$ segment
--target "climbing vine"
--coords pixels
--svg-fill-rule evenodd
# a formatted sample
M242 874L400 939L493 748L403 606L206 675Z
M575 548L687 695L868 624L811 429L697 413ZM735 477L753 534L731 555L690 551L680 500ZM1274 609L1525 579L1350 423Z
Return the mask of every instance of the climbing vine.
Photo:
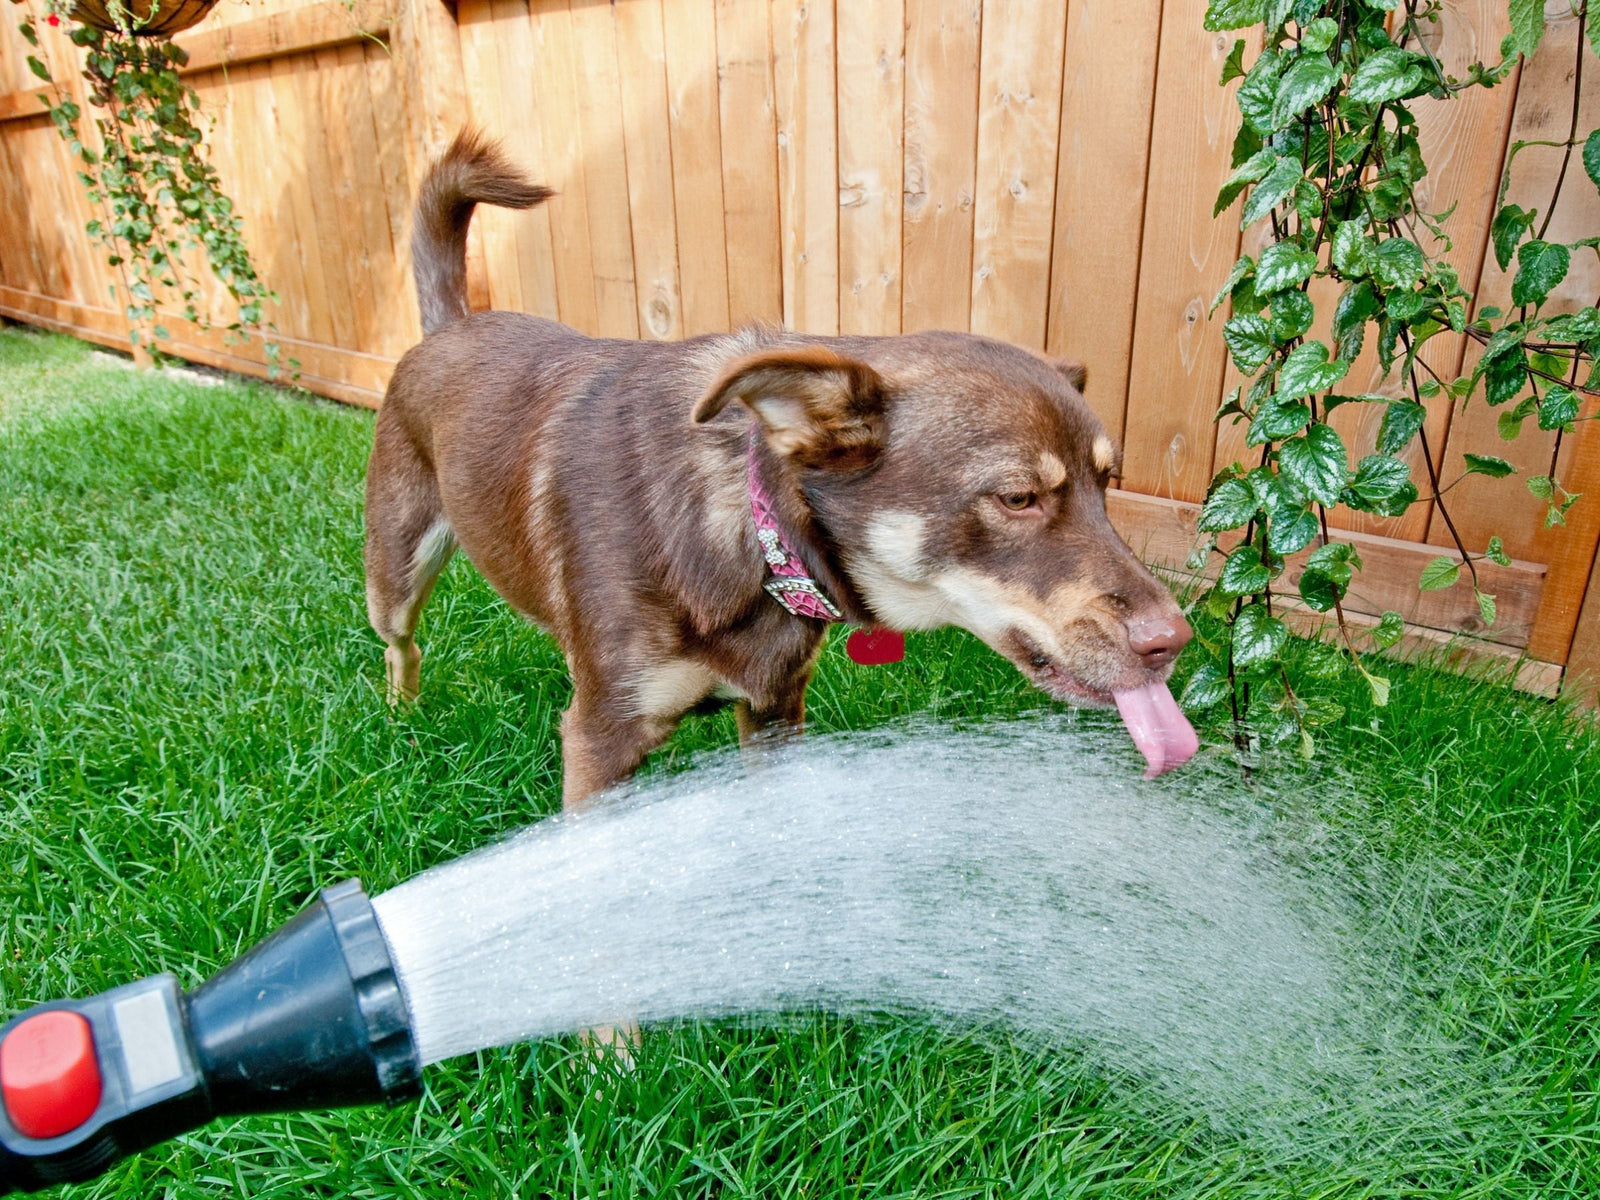
M253 332L261 334L271 376L280 373L280 350L265 319L262 305L275 297L260 280L244 240L241 221L204 149L199 97L178 72L189 56L167 37L148 35L159 9L146 2L140 15L116 0L104 4L105 29L76 19L79 10L68 0L49 0L44 21L52 26L69 26L69 38L81 49L89 115L54 79L40 56L29 54L27 66L50 89L40 95L56 128L79 163L78 177L98 215L87 224L87 232L105 248L108 263L118 272L130 343L159 356L156 343L171 336L158 314L158 304L172 304L184 318L202 328L211 328L211 319L198 303L200 285L185 261L185 253L198 248L236 304L236 318L225 327L228 342L241 342ZM31 47L39 48L39 32L30 16L20 22L20 32Z
M1485 625L1496 620L1495 598L1480 584L1479 563L1510 564L1500 538L1469 546L1450 517L1448 493L1458 480L1441 480L1437 448L1429 444L1425 402L1441 396L1457 406L1479 401L1500 408L1500 436L1513 439L1528 420L1556 436L1548 470L1522 482L1546 507L1546 525L1561 524L1578 498L1556 473L1561 441L1577 422L1596 419L1595 359L1600 347L1600 309L1548 314L1543 307L1579 253L1600 253L1600 236L1563 244L1545 237L1573 156L1600 188L1600 130L1581 135L1578 119L1585 39L1600 53L1600 34L1581 2L1571 127L1565 141L1511 144L1488 238L1501 269L1514 269L1511 310L1477 306L1449 259L1448 213L1426 212L1414 189L1426 171L1411 105L1450 102L1467 89L1497 87L1543 40L1544 0L1510 0L1511 31L1495 64L1473 63L1463 80L1446 73L1421 34L1441 13L1440 0L1212 0L1204 21L1210 31L1261 26L1260 52L1248 61L1246 37L1234 42L1220 81L1242 80L1235 95L1242 122L1215 210L1219 218L1243 195L1241 227L1268 221L1271 236L1259 255L1238 258L1211 307L1232 306L1220 333L1246 381L1224 399L1218 421L1245 422L1250 461L1230 464L1212 480L1198 523L1208 539L1199 558L1220 557L1221 570L1197 603L1223 626L1188 682L1183 701L1194 709L1230 703L1240 748L1297 740L1303 754L1314 751L1313 729L1343 715L1337 703L1298 693L1283 666L1285 600L1335 616L1343 645L1380 706L1388 702L1389 681L1356 654L1343 602L1362 563L1358 548L1329 526L1329 512L1339 507L1394 518L1421 501L1436 504L1454 548L1426 565L1417 584L1423 590L1471 585ZM1504 202L1519 151L1534 143L1563 149L1562 169L1543 213ZM1347 403L1384 406L1375 450L1354 464L1329 417ZM1465 376L1441 377L1420 353L1432 338L1454 334L1482 343L1482 356ZM1353 362L1370 339L1385 376L1400 379L1399 396L1340 391ZM1318 314L1310 287L1320 277L1341 285L1324 341L1310 336ZM1463 475L1513 476L1513 464L1494 454L1467 453ZM1404 633L1400 614L1387 611L1371 634L1378 647L1392 647ZM1295 591L1282 586L1287 557L1309 549ZM1419 439L1425 479L1416 480L1402 454Z

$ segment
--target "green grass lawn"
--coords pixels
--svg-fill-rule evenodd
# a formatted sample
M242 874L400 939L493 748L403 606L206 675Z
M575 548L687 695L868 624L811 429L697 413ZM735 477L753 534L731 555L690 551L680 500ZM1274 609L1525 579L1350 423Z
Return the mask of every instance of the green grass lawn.
M424 622L424 703L396 717L381 702L381 647L366 625L360 557L362 479L373 416L249 384L208 386L137 371L64 338L0 328L0 898L0 1013L171 969L192 986L298 911L317 887L358 874L375 893L558 807L557 718L569 690L554 643L515 618L462 560L447 570ZM1505 1110L1472 1140L1322 1161L1182 1127L1084 1069L902 1023L807 1018L772 1027L693 1025L650 1033L637 1070L597 1090L573 1040L487 1053L430 1070L425 1099L404 1109L227 1120L141 1156L73 1194L104 1196L1083 1196L1600 1196L1600 740L1559 709L1497 685L1423 669L1395 669L1391 705L1375 710L1360 679L1318 682L1349 710L1319 741L1323 756L1348 759L1397 860L1438 851L1468 865L1477 903L1499 914L1456 952L1466 981L1437 1002L1459 1006L1462 1034L1502 1068ZM815 728L859 728L911 714L980 718L1047 706L1009 667L962 634L913 638L907 663L887 671L854 667L832 643L810 696ZM693 718L651 765L664 771L695 751L734 740L730 717Z

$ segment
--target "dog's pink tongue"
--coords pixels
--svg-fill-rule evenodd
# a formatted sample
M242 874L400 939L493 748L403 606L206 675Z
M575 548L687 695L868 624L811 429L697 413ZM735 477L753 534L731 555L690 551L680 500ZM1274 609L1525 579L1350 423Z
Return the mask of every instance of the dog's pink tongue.
M1153 683L1141 688L1113 693L1115 702L1130 734L1148 764L1147 779L1180 766L1198 750L1198 736L1190 723L1180 710L1168 687L1161 683Z

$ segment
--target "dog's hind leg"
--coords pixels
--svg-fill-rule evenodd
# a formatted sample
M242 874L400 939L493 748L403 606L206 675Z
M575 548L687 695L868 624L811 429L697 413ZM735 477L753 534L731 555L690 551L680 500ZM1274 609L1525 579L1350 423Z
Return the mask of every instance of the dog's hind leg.
M365 562L369 621L387 645L385 654L388 700L393 704L415 699L419 691L421 654L414 637L420 614L438 577L457 545L444 513L434 473L396 423L388 423L380 416L367 478Z

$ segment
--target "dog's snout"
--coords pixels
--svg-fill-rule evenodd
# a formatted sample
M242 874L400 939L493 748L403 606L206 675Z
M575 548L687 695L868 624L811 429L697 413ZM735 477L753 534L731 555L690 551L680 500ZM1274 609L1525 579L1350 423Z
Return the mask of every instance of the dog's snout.
M1147 668L1159 668L1170 664L1191 639L1193 631L1182 615L1176 612L1152 617L1147 616L1130 620L1127 625L1129 646Z

